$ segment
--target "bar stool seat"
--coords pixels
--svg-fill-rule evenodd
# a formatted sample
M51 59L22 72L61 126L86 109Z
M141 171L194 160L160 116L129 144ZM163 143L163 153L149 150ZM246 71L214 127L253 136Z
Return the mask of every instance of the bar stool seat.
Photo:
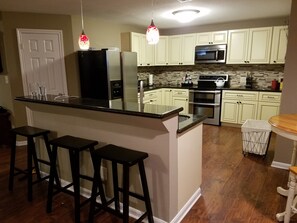
M64 192L73 196L74 196L74 202L75 222L78 223L80 222L80 208L87 203L91 199L88 199L83 202L80 201L80 178L88 180L93 182L93 178L85 175L80 174L80 152L89 149L90 153L94 151L94 146L98 144L97 141L85 139L77 137L66 135L49 141L49 143L52 148L52 157L50 171L49 185L48 190L47 211L49 214L52 210L52 203L54 195L60 192ZM55 192L53 186L54 180L54 176L56 171L57 153L58 148L68 149L70 161L72 177L72 182L65 186L58 188ZM66 189L73 186L73 192Z
M154 222L146 176L143 160L148 157L148 153L133 150L121 147L111 144L109 144L92 152L92 157L94 168L94 180L92 190L90 209L89 216L89 223L92 223L94 219L94 215L103 209L110 212L115 215L123 219L124 223L129 223L129 195L145 202L146 211L136 222L141 222L146 216L149 223L153 223ZM113 181L113 185L114 197L107 202L103 189L100 170L101 164L102 159L108 160L112 162ZM142 195L129 191L129 168L137 164L138 165L141 182L143 191L143 195ZM123 167L123 188L120 188L118 184L118 177L117 164L121 164ZM119 197L119 192L122 192L123 196L123 210L124 211L120 212ZM96 197L100 195L101 200L101 204L96 201ZM112 203L114 203L116 209L112 209L108 206Z
M11 129L13 144L12 142L11 155L10 165L9 184L9 190L13 192L14 180L14 176L21 174L24 174L27 178L28 190L27 195L29 201L32 201L32 190L33 192L32 186L37 183L38 183L50 177L49 176L41 177L39 165L37 164L42 163L50 166L51 154L49 147L48 140L48 135L51 131L43 129L30 126L24 126L12 129ZM19 168L15 166L16 150L16 139L17 135L19 135L27 138L27 169L25 170ZM34 139L38 137L42 137L44 141L47 150L49 161L37 157ZM35 169L37 176L37 180L33 180L32 173L33 169ZM58 178L54 172L54 177L56 181L56 185L60 183ZM34 165L33 167L32 159L33 158Z

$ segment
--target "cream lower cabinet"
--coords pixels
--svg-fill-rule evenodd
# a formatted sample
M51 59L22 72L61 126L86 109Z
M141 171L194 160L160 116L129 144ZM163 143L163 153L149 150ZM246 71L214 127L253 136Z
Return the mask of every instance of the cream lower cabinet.
M156 90L153 90L144 92L144 96L143 101L144 104L157 104L161 105L162 103L162 90L160 89Z
M189 91L184 89L173 89L172 98L172 105L175 106L179 107L183 107L183 111L179 112L182 113L187 114L189 109Z
M163 88L162 91L162 95L163 99L162 104L165 105L181 107L183 107L183 111L180 112L186 114L188 113L189 105L189 91L186 89L177 89Z
M258 96L258 92L252 91L231 91L225 90L223 91L222 100L221 121L224 122L238 124L242 124L248 119L255 119L257 118Z
M269 120L270 117L274 116L279 114L280 103L281 97L281 93L267 92L260 92L259 95L258 111L257 115L257 119L262 120Z

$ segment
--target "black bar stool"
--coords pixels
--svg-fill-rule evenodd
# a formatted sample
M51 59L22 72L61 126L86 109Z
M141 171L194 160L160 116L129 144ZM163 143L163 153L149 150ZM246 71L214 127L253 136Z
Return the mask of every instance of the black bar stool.
M90 199L85 200L84 202L80 202L80 178L88 180L93 182L93 178L85 175L80 174L80 161L79 163L80 158L79 156L81 151L88 149L92 152L94 151L94 146L99 143L96 141L66 135L49 141L49 143L52 147L52 156L48 191L47 210L49 214L52 210L52 204L53 196L60 192L64 192L74 196L74 202L75 222L78 223L80 222L80 208L90 200ZM71 167L72 179L73 182L63 187L58 188L54 192L53 182L54 184L54 176L56 171L57 151L58 147L61 148L68 149L69 153L70 163ZM74 192L66 190L73 185Z
M42 163L50 166L50 161L44 160L37 157L35 145L34 138L39 137L43 137L44 142L48 153L49 160L51 160L51 154L48 142L48 135L51 131L29 126L23 126L21 127L15 128L11 130L12 134L12 142L10 166L9 183L9 191L13 191L14 180L14 176L21 174L25 174L27 178L28 190L27 195L29 201L32 201L32 197L33 185L42 181L50 177L49 176L41 177L38 163ZM16 139L17 135L23 136L27 138L27 169L23 170L15 166L16 150ZM33 181L32 174L32 169L35 169L37 176L37 180ZM57 185L61 184L59 180L56 173L54 173L55 180ZM33 157L34 167L32 161Z
M94 215L103 209L110 212L115 215L123 219L124 223L129 223L129 195L145 202L146 212L135 222L141 222L146 216L149 223L153 223L154 222L146 176L143 160L147 158L148 154L143 152L137 151L132 150L121 147L115 145L109 144L92 152L92 159L94 167L94 180L92 190L90 209L89 216L89 223L92 223L94 219ZM101 164L102 159L108 160L112 162L113 182L114 197L108 201L106 200L103 189L100 170ZM141 180L143 192L143 195L132 192L129 191L129 168L137 164L138 164ZM120 188L118 184L118 177L117 164L121 164L123 167L123 188ZM123 196L123 213L120 212L119 197L119 192L122 192ZM101 201L101 205L96 201L96 197L100 195ZM114 201L115 209L108 207Z

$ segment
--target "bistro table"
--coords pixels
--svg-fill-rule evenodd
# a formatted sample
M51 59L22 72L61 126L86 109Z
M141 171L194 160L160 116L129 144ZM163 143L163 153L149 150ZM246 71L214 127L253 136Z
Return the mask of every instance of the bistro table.
M297 144L297 114L282 114L280 115L274 116L269 119L269 123L270 123L272 127L272 131L279 135L288 139L294 140L293 141L293 149L291 159L291 166L296 166ZM291 205L288 207L286 207L286 211L277 214L276 216L279 221L283 221L285 216L285 212L290 213ZM281 187L277 187L277 192L282 195L284 196L288 196L289 192L289 190ZM295 180L295 176L290 170L289 176L289 180L288 185L289 185L291 179ZM294 196L294 194L292 197L288 197L288 200L293 200ZM291 202L286 202L289 203Z

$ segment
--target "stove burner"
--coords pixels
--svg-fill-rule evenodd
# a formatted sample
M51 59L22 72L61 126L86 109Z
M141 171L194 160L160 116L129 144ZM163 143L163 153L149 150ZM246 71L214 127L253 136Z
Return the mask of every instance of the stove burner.
M206 89L204 90L211 89L217 89L215 82L218 78L222 79L226 81L225 86L227 86L229 85L228 78L228 74L220 74L218 75L199 75L197 83L198 89Z

